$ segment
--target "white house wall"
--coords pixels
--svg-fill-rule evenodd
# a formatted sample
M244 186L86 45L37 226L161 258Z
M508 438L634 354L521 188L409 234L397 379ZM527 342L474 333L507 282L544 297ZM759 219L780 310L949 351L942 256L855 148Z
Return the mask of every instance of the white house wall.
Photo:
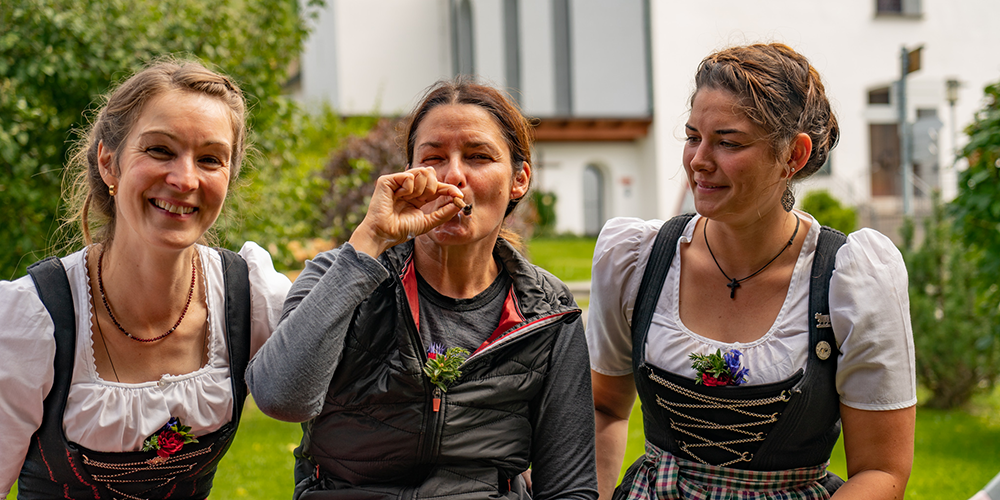
M448 0L329 0L317 23L320 28L329 26L328 16L334 19L333 29L318 29L312 33L303 58L303 96L306 100L324 98L336 104L338 111L345 114L398 114L408 112L426 88L438 80L452 77ZM336 59L335 83L322 79L330 74L321 70L321 75L311 76L310 72L330 63L329 59ZM329 99L330 88L336 89L337 99ZM336 50L335 58L329 55L330 50Z
M519 1L520 37L522 106L527 113L537 116L552 116L555 112L555 58L553 46L553 9L551 0Z
M583 197L583 174L588 165L594 165L600 170L604 179L604 214L606 219L618 216L640 216L651 217L655 216L643 202L643 196L651 194L643 188L643 180L649 178L651 163L645 159L647 141L632 142L549 142L536 144L535 159L536 163L534 188L555 193L557 198L556 215L556 231L563 233L567 232L579 234L584 232Z
M672 176L681 161L683 128L696 67L703 57L726 46L763 41L781 41L807 56L823 77L843 133L832 160L833 175L808 181L800 190L823 187L848 204L864 204L870 200L870 171L867 91L898 79L900 48L923 45L923 68L909 77L909 111L912 120L918 107L935 107L944 125L939 145L941 166L951 164L950 115L943 93L946 78L957 78L965 83L957 104L958 130L965 126L980 103L981 88L1000 76L1000 32L994 25L1000 17L1000 3L993 0L973 0L954 2L924 0L922 18L876 18L874 0L844 0L836 2L803 2L799 0L688 2L668 2L653 0L651 4L656 129L657 169L664 174L658 179L661 192L668 194L682 176ZM669 215L671 203L665 199L660 205L664 216Z
M337 24L336 2L330 2L325 10L320 11L318 17L309 23L312 34L305 40L301 60L301 85L303 92L309 100L328 103L336 109L340 109L339 69L338 58L339 47L336 42Z
M502 0L471 0L471 6L475 29L474 35L475 59L475 68L477 75L486 81L500 88L506 88L504 60L504 40L503 7Z
M573 113L578 116L595 117L648 116L651 110L648 97L647 55L643 0L575 0L570 6L572 47Z

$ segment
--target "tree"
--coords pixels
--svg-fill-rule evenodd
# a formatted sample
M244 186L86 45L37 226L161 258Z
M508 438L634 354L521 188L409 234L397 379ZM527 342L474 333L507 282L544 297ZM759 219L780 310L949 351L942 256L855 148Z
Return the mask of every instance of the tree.
M915 249L913 221L907 218L902 231L904 239L902 251L909 275L910 310L916 351L917 380L933 393L926 406L937 408L952 408L964 404L974 394L992 386L1000 370L1000 344L997 340L994 328L1000 316L995 305L988 300L988 295L977 283L977 266L982 254L961 244L938 194L934 193L932 215L924 220L925 236L919 249Z
M987 281L986 285L993 285L997 276L1000 276L1000 82L985 87L985 106L977 112L973 123L965 130L970 139L962 154L968 161L968 168L959 174L958 195L950 204L950 212L955 218L955 228L967 245L982 252L981 277Z
M262 185L274 185L279 171L302 173L303 163L296 147L327 147L352 129L329 111L312 116L282 93L290 65L300 52L307 31L304 19L320 1L311 0L301 8L297 0L222 0L214 3L197 0L110 0L99 2L83 0L3 0L0 4L0 160L0 225L0 279L22 275L27 265L55 249L61 238L55 231L64 215L59 194L69 143L86 124L88 114L101 105L97 100L113 82L128 76L148 62L167 53L196 57L237 79L247 95L251 111L251 141L257 145L258 169L245 168L243 185L249 187L246 195L232 194L230 202L241 217L220 221L223 242L287 227L286 220L270 218L279 212L266 213L278 203ZM330 138L298 132L332 126Z

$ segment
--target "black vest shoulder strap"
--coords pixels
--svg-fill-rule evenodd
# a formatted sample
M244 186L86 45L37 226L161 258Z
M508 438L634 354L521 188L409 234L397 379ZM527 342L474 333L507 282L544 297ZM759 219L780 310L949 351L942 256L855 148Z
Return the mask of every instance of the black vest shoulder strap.
M65 407L74 369L76 337L76 318L72 292L65 270L60 259L56 257L49 257L28 267L27 271L33 280L40 299L53 320L56 349L54 361L54 378L52 387L43 403L43 418L41 426L35 435L39 440L39 446L51 450L60 450L65 448L62 429L62 417ZM65 460L53 460L50 466L56 468L50 473L61 473L61 478L73 473Z
M695 213L676 216L664 223L659 230L650 253L640 285L633 310L631 326L633 343L633 367L640 365L645 357L645 339L667 274L675 254L678 240Z
M234 393L234 409L233 418L235 422L239 421L248 390L245 378L245 372L249 362L251 339L251 303L248 265L240 255L227 249L217 248L222 258L225 290L226 323L227 341L231 375Z
M809 319L811 347L810 358L817 358L821 360L831 359L836 362L838 352L829 316L830 312L829 301L829 285L834 270L837 251L847 241L844 233L826 226L822 226L818 240L811 271L810 288L810 315ZM826 351L826 347L816 345L824 341L828 342L830 351Z

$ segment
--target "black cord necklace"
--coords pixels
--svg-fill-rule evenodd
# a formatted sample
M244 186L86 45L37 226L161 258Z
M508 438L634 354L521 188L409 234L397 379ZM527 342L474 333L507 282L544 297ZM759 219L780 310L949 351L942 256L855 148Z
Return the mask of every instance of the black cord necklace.
M703 227L703 234L706 246L713 260L722 274L729 282L726 286L731 289L730 299L735 299L735 293L737 288L739 288L741 283L761 273L772 263L783 254L786 249L792 245L799 229L800 224L800 220L796 215L796 224L795 229L791 237L788 241L776 255L762 267L755 272L741 279L730 278L721 267L716 258L708 242L707 235L707 226L710 219L706 219L705 225Z

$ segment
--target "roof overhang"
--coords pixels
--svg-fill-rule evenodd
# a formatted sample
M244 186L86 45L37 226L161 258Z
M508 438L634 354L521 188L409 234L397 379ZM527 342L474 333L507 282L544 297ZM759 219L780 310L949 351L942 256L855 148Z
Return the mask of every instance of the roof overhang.
M652 117L632 118L538 118L534 125L535 141L540 142L571 141L632 141L645 137L652 122Z

